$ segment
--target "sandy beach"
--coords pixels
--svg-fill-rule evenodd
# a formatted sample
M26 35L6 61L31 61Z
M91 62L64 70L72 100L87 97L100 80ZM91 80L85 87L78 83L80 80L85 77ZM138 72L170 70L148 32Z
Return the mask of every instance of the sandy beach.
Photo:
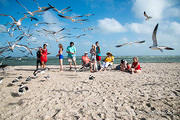
M9 66L1 84L0 85L0 120L180 120L180 63L142 63L142 73L138 74L130 74L125 72L115 71L116 70L91 73L89 71L83 72L67 71L59 72L59 66L48 66L49 70L42 74L38 74L36 78L26 81L27 76L33 77L33 73L35 66ZM19 85L22 83L30 89L22 93L18 93ZM22 79L12 85L9 85L14 79L22 74ZM94 75L95 79L91 80L89 78L90 75ZM68 70L67 66L64 67ZM0 76L3 76L2 72ZM51 78L46 78L48 76Z

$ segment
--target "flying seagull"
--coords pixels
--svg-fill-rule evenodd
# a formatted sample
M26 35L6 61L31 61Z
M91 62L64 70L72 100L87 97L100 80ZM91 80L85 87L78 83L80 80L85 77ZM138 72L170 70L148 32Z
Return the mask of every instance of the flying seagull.
M142 41L138 41L125 43L120 45L116 45L115 47L121 47L127 45L135 44L136 43L141 44L139 43L144 43L146 41L144 40Z
M21 27L22 21L26 18L28 17L25 15L23 15L25 16L21 18L17 21L13 16L4 14L0 14L0 16L6 16L10 17L13 21L13 23L9 29L8 28L8 33L10 29L14 27L15 24L20 31L20 25Z
M73 19L77 17L78 16L65 16L58 14L58 16L60 16L62 18L68 19L72 21L72 22L83 21L87 21L89 19Z
M15 1L20 5L26 10L29 15L34 16L36 12L37 13L44 12L52 8L53 7L39 7L38 10L32 12L30 11L23 5L17 0Z
M72 7L68 6L68 7L61 10L59 10L50 4L48 2L48 5L52 8L54 8L52 9L60 14L63 14L67 12L71 11L73 10L68 10Z
M146 20L148 20L152 18L152 17L147 15L145 11L144 10L144 15L146 18Z
M158 46L157 41L156 35L158 27L158 24L157 24L154 29L153 34L152 33L153 46L148 47L153 50L161 50L159 51L163 52L163 49L168 50L174 50L174 49L169 47L163 46Z
M40 22L35 24L34 25L34 26L38 26L40 24L47 24L45 25L57 24L55 23L50 23L44 22Z
M66 29L64 28L63 28L59 30L55 32L56 31L49 31L45 29L41 29L48 33L51 34L55 35L60 32Z

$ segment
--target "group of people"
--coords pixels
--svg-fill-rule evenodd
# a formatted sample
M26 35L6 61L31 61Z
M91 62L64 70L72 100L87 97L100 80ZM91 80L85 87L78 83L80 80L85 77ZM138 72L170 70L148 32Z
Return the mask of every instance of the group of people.
M116 69L119 70L128 72L133 73L140 73L141 72L141 68L139 62L138 63L138 59L139 58L135 57L133 58L133 62L131 66L130 65L127 61L122 59L120 65L117 66Z
M89 54L90 52L90 59L88 56L88 52L85 52L83 56L82 57L82 67L79 69L83 69L89 67L90 67L90 72L104 71L105 70L109 67L112 67L114 60L114 56L109 52L106 53L107 57L106 55L105 59L101 60L101 51L98 40L96 43L92 45L92 49L91 47ZM133 60L133 62L131 66L125 60L121 60L121 62L118 69L118 67L115 68L123 71L127 71L133 73L137 73L141 71L141 68L137 57L134 57ZM37 52L37 68L38 70L38 65L40 64L42 68L46 68L45 67L47 60L47 55L51 53L48 53L47 51L47 44L44 44L42 49L41 46ZM72 68L72 62L74 65L75 70L76 68L76 47L75 47L73 42L70 42L70 45L67 47L66 52L68 55L68 60L70 67L70 71ZM63 51L64 49L62 44L59 44L59 50L57 55L55 56L59 58L60 70L61 71L63 71L63 58L64 60ZM102 65L101 62L101 61L103 61Z

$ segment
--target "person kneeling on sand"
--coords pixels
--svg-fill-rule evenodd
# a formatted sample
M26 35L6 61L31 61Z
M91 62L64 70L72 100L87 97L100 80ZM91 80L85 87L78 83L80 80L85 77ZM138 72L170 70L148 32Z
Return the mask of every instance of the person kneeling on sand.
M141 72L141 68L139 62L138 63L138 59L139 58L135 57L134 56L133 61L131 68L131 73L140 73Z
M113 64L114 60L114 56L109 52L105 53L107 54L106 59L105 57L102 67L101 71L102 69L103 71L106 70L106 69L108 66Z

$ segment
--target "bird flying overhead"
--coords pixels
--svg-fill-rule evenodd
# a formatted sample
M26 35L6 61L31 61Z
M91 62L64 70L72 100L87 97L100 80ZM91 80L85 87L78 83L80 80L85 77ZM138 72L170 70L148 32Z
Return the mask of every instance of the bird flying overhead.
M165 46L158 46L157 42L156 33L157 35L158 24L157 24L154 29L153 31L152 38L153 42L153 46L148 47L153 50L161 50L159 51L163 52L163 49L168 50L173 50L175 49Z
M144 15L146 18L146 20L148 20L152 18L152 17L147 15L145 11L144 10Z
M145 43L145 40L141 41L138 41L125 43L120 45L116 45L115 47L121 47L126 45L137 44Z

